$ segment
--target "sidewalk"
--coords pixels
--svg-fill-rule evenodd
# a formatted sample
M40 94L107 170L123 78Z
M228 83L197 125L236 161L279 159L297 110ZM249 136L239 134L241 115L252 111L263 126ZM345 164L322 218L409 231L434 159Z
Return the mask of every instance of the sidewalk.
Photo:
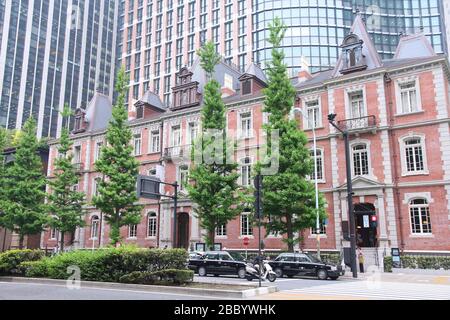
M358 278L353 278L352 273L348 271L345 275L339 279L350 281L369 281L374 282L378 281L385 282L399 282L410 283L433 284L450 285L450 273L443 274L435 273L437 274L427 273L421 272L427 270L410 270L407 272L401 272L406 269L401 269L397 272L393 273L358 273Z

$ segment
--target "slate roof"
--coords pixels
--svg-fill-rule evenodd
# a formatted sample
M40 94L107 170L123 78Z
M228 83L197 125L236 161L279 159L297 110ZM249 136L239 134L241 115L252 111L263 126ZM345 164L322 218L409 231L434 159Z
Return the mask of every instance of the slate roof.
M137 103L144 103L149 105L163 112L164 112L168 109L167 108L161 100L159 96L153 92L149 90L147 90L144 95Z
M88 122L87 131L96 131L106 129L110 120L112 117L112 103L109 97L97 92L90 101L86 109L86 113L85 120Z

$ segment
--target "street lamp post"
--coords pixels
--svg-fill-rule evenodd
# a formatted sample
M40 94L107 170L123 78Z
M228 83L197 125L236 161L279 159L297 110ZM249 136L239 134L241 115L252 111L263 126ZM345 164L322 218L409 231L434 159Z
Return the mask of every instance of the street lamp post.
M315 186L316 219L317 253L318 260L320 258L320 242L321 238L320 229L320 221L319 198L318 177L317 156L317 142L315 128L315 122L310 119L303 111L301 108L295 108L294 111L300 112L303 117L308 121L309 125L312 130L313 136L314 161Z
M329 114L328 117L329 123L341 133L343 134L345 147L346 163L347 187L347 191L348 211L350 227L350 259L353 276L353 278L357 278L356 255L356 250L355 221L352 196L353 197L352 183L351 168L350 164L351 162L350 155L349 134L348 130L342 130L335 122L336 114Z

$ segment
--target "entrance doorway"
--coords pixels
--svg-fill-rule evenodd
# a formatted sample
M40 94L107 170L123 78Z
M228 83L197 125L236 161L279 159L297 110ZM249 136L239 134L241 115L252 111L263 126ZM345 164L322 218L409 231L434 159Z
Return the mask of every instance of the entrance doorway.
M355 220L356 228L356 242L357 246L362 247L377 247L377 227L372 222L372 216L376 216L376 211L374 205L369 203L360 203L354 205Z
M187 213L179 213L178 216L178 223L177 228L178 232L177 239L178 244L177 247L182 248L189 249L189 214Z

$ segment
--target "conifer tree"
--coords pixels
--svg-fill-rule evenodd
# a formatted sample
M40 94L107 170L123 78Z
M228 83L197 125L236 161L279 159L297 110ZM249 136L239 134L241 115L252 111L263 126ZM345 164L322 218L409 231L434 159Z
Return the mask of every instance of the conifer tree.
M131 144L132 132L128 125L128 115L125 103L128 80L124 69L122 68L118 71L116 87L117 99L112 111L112 118L109 124L106 135L106 144L102 149L100 157L95 164L96 170L104 176L98 187L98 196L93 196L93 203L105 216L105 221L110 225L110 234L111 244L115 245L121 241L120 230L121 226L137 224L140 222L142 206L137 204L138 200L136 189L136 183L139 170L139 163L132 154L133 148Z
M220 59L215 50L213 42L207 42L198 52L200 59L201 65L207 76L208 81L204 88L202 115L202 131L199 138L195 141L193 154L201 154L201 157L193 156L189 176L192 184L187 186L190 198L195 203L195 212L199 219L201 227L206 230L205 239L208 248L212 248L215 242L216 229L234 219L243 211L246 199L237 182L239 175L237 171L237 165L234 161L230 161L230 151L234 153L234 149L226 133L226 110L221 96L220 85L217 80L213 79L213 74L216 66ZM219 133L221 140L209 133L211 129Z
M306 178L313 175L313 164L307 144L308 140L306 135L299 128L299 124L288 116L294 104L296 92L288 76L287 67L284 61L284 53L280 47L286 28L278 17L270 25L270 34L269 41L272 45L272 60L267 71L268 79L268 87L264 89L265 99L265 106L264 111L270 114L268 124L264 126L269 138L274 130L278 130L279 138L279 170L274 176L265 176L263 184L263 212L266 218L264 224L268 233L275 232L285 236L284 240L290 252L294 250L294 245L301 240L299 236L301 230L315 226L316 219L315 198L315 188L313 183ZM321 219L326 217L323 207L323 200L321 196L320 201L321 207L320 211ZM268 139L269 158L272 141Z
M60 250L64 251L65 236L68 232L74 234L76 228L84 226L84 220L83 218L85 213L83 208L85 196L84 193L74 190L73 187L78 181L78 179L74 165L72 163L73 155L70 151L73 144L69 137L69 132L68 128L63 128L61 133L60 142L58 149L58 156L55 160L54 165L54 177L49 182L50 192L48 195L48 207L50 215L49 220L49 226L59 231L60 235ZM71 113L70 108L66 105L62 113L63 118L68 118Z
M44 205L46 179L43 174L43 167L41 159L39 155L39 142L36 136L36 123L31 116L25 123L21 134L17 142L15 157L13 164L6 166L3 181L3 197L0 201L0 210L3 214L0 217L0 224L7 229L18 234L19 238L19 248L23 249L25 236L39 234L47 220L46 210Z

